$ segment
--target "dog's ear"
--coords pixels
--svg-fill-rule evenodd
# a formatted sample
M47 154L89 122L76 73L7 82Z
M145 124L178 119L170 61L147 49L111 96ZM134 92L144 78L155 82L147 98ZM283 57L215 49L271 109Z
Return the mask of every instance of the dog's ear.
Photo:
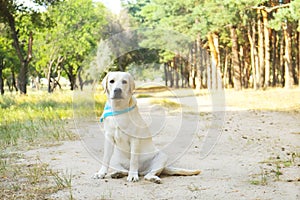
M130 88L129 89L132 94L135 89L135 84L134 79L132 75L128 73L129 74L129 78L130 86L129 84Z
M108 90L107 83L109 74L108 72L102 81L102 86L104 90L104 93L109 92Z

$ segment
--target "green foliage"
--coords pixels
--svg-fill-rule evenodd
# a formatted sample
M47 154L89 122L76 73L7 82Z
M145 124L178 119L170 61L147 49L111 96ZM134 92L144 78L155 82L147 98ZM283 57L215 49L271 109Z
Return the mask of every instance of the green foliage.
M0 51L5 60L5 67L9 68L18 73L20 66L20 59L27 56L28 48L28 43L29 33L33 32L33 58L30 64L30 74L35 76L37 75L47 77L48 73L55 67L59 66L60 70L64 69L63 76L68 76L72 84L75 84L75 79L79 70L89 66L89 64L95 55L97 43L103 36L103 30L107 23L106 17L108 13L102 3L89 0L34 0L33 2L41 7L31 8L14 0L8 1L0 0L0 6L6 9L0 11ZM14 43L14 48L16 45L16 40L19 44L22 56L17 56L15 49L12 51L5 51L4 47L11 45L13 43L11 31L12 27L12 21L10 17L12 15L17 37ZM18 63L7 62L13 58L17 58ZM51 74L52 77L58 74Z
M300 1L296 1L298 0L294 1L291 1L290 5L289 7L281 8L275 13L272 20L270 20L270 27L276 30L280 30L282 27L283 23L292 22L296 22L300 20L300 11L299 13L300 7ZM297 32L298 31L300 31L300 24L298 24Z
M38 69L42 74L49 73L42 70L51 62L56 62L60 58L64 59L64 67L66 74L76 76L79 68L84 66L88 67L98 42L102 35L103 28L106 24L106 11L103 5L99 3L95 4L90 0L87 1L83 0L69 0L50 7L44 17L50 16L49 17L55 24L54 26L39 33L37 37L35 48L35 52L38 52L36 61L36 65L40 67Z

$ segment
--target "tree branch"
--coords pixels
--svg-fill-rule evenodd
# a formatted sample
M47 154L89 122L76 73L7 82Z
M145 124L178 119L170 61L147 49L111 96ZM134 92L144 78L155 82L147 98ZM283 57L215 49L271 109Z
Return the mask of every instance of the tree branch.
M253 6L252 9L263 10L264 10L269 13L277 9L282 8L289 7L290 5L290 3L286 3L288 4L278 5L273 7L259 6Z
M28 48L27 56L26 61L28 64L32 58L32 49L33 41L33 37L32 30L29 35Z

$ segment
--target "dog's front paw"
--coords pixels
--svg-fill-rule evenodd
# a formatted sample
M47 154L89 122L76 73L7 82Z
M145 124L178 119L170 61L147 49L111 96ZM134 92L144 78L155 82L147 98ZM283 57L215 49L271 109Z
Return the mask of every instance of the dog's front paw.
M96 179L101 179L105 178L105 177L107 174L108 168L104 166L102 166L102 167L98 172L94 174L93 178Z
M130 172L127 178L127 181L131 182L135 182L139 181L139 177L137 172Z
M106 173L101 173L97 172L99 173L95 173L93 177L95 179L104 179L106 175Z

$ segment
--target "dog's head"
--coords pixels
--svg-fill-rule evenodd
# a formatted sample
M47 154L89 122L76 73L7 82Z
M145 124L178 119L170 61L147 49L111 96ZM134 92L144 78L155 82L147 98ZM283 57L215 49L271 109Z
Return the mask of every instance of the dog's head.
M135 88L135 85L133 77L129 73L125 72L109 72L105 77L102 82L102 85L109 99L114 100L130 99L132 95Z

